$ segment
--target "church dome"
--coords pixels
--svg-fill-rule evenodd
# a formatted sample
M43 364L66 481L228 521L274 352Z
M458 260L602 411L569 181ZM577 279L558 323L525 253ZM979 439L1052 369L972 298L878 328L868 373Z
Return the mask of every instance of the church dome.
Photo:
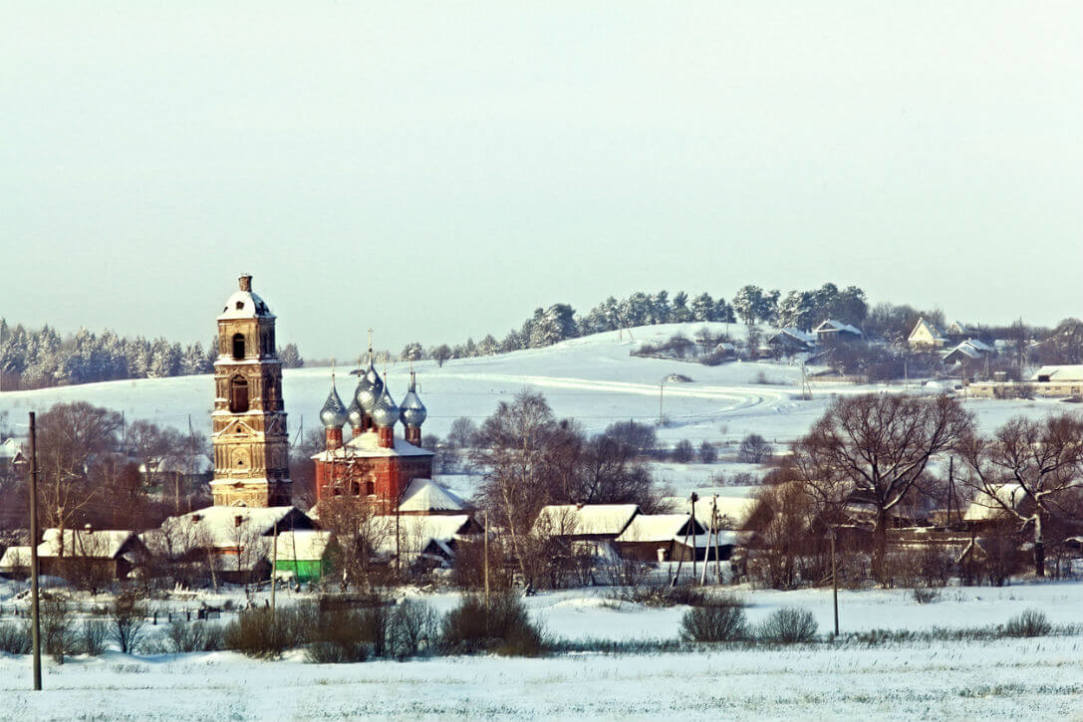
M251 275L242 275L239 279L239 290L234 292L226 301L221 314L216 319L221 320L229 320L259 318L275 318L262 298L251 291Z
M420 427L427 417L427 412L426 408L416 393L416 381L412 371L409 389L402 401L400 406L402 420L407 426Z
M355 397L354 399L346 412L348 421L352 428L358 429L362 426L363 416L363 412Z
M333 382L332 387L326 401L321 410L320 414L320 418L325 428L329 429L334 428L340 428L347 422L348 412L337 392Z
M361 377L355 395L356 400L365 412L371 413L384 391L384 384L375 369L370 355L368 368Z
M393 400L387 388L386 384L383 384L382 394L370 412L376 426L383 428L392 427L400 418L401 412L399 408Z

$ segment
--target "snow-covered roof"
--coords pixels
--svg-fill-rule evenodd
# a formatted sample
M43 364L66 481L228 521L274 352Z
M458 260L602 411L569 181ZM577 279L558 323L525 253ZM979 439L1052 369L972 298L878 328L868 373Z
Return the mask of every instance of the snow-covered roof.
M634 504L598 504L572 505L550 505L543 507L534 523L533 530L537 533L560 536L573 535L609 535L616 536L623 532L638 511L638 506Z
M56 557L61 554L61 537L63 539L63 556L110 559L116 557L123 547L136 533L130 530L93 530L63 529L63 538L59 529L51 528L44 530L43 541L38 546L38 557Z
M366 521L368 536L376 551L393 554L397 548L404 554L415 555L422 552L433 541L445 546L467 531L471 517L465 513L460 515L382 515L372 517ZM396 540L396 528L399 532Z
M394 437L392 448L384 448L379 446L379 435L374 429L351 439L341 447L332 451L323 451L310 457L315 460L328 461L353 457L423 456L432 456L433 452L414 445L398 437Z
M817 339L814 333L808 332L792 327L783 327L769 340L772 340L783 335L791 337L796 340L807 345L815 345Z
M190 455L171 455L150 460L151 473L205 474L214 471L214 464L206 454L192 454ZM139 466L140 473L147 473L147 463Z
M466 503L451 491L430 479L413 479L405 490L402 501L399 506L399 510L403 512L449 511L460 511L466 508Z
M615 541L620 542L655 542L668 541L685 530L691 518L691 514L637 514Z
M707 532L695 535L691 535L686 539L684 535L674 535L671 540L687 546L697 548L704 548L717 546L732 546L736 544L737 540L737 533L730 531L719 531L717 535Z
M1007 483L993 486L990 490L992 494L984 490L978 492L975 498L968 507L963 517L964 521L990 521L1002 517L1006 512L1000 501L1012 508L1017 508L1026 496L1020 484L1014 483Z
M277 557L278 561L308 561L321 559L331 539L331 532L323 530L298 530L294 531L281 532L275 539Z
M955 354L960 354L972 359L979 359L993 350L985 344L977 340L970 339L962 342L943 355L945 359Z
M187 548L197 548L207 546L230 548L237 546L238 542L266 534L293 512L301 513L292 506L260 507L211 506L179 516L167 518L162 525L162 532L189 540Z
M2 557L0 557L0 572L9 572L28 568L31 561L31 548L28 546L11 546L6 549Z
M1049 382L1070 382L1083 381L1083 364L1078 364L1074 365L1048 365L1040 367L1031 377L1031 381L1037 382L1042 378L1048 378Z
M230 320L254 318L275 318L267 305L260 296L251 291L237 290L227 299L222 312L216 320Z
M746 523L758 504L754 494L762 489L762 487L736 487L743 495L717 495L717 512L719 516L719 527L723 529L741 529ZM715 497L700 497L695 506L695 515L698 523L705 528L710 528L712 521L712 507ZM692 505L687 497L666 497L661 502L673 512L690 513Z
M861 330L851 325L832 319L828 319L819 324L814 331L817 334L825 332L837 332L848 333L860 336L862 334Z
M14 459L21 454L21 444L13 438L6 438L0 445L0 459Z

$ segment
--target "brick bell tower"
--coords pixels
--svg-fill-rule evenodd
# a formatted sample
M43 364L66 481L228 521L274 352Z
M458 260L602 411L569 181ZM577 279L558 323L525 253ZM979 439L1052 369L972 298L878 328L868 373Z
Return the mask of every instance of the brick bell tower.
M210 482L214 505L260 507L291 505L291 483L288 470L288 440L282 389L281 363L276 357L275 318L265 302L252 291L251 275L242 275L239 279L239 289L230 296L217 320L218 332L218 357L214 364L216 393L212 421L215 478Z

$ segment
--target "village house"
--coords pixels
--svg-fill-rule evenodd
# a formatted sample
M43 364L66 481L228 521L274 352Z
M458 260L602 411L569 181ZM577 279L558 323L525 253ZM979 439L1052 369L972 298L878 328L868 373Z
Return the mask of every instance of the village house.
M859 341L864 337L862 331L856 327L833 319L828 319L819 324L813 331L820 346L829 346L844 343Z
M637 514L622 532L613 541L619 555L624 559L653 562L691 560L695 555L695 539L705 533L706 529L689 514Z
M135 570L143 565L150 554L136 533L128 530L96 530L88 525L82 529L46 529L37 548L39 572L43 575L63 578L73 583L97 586L130 578ZM28 574L31 558L29 546L12 546L7 549L0 561L0 575L21 576Z
M935 324L921 316L907 338L907 343L910 349L915 352L939 350L949 342L946 336Z

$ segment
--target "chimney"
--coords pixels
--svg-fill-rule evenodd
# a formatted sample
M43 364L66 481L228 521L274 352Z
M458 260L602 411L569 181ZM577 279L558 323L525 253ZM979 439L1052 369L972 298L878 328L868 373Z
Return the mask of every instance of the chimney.
M249 274L242 274L239 278L239 287L241 291L247 292L251 292L251 284L252 276Z

